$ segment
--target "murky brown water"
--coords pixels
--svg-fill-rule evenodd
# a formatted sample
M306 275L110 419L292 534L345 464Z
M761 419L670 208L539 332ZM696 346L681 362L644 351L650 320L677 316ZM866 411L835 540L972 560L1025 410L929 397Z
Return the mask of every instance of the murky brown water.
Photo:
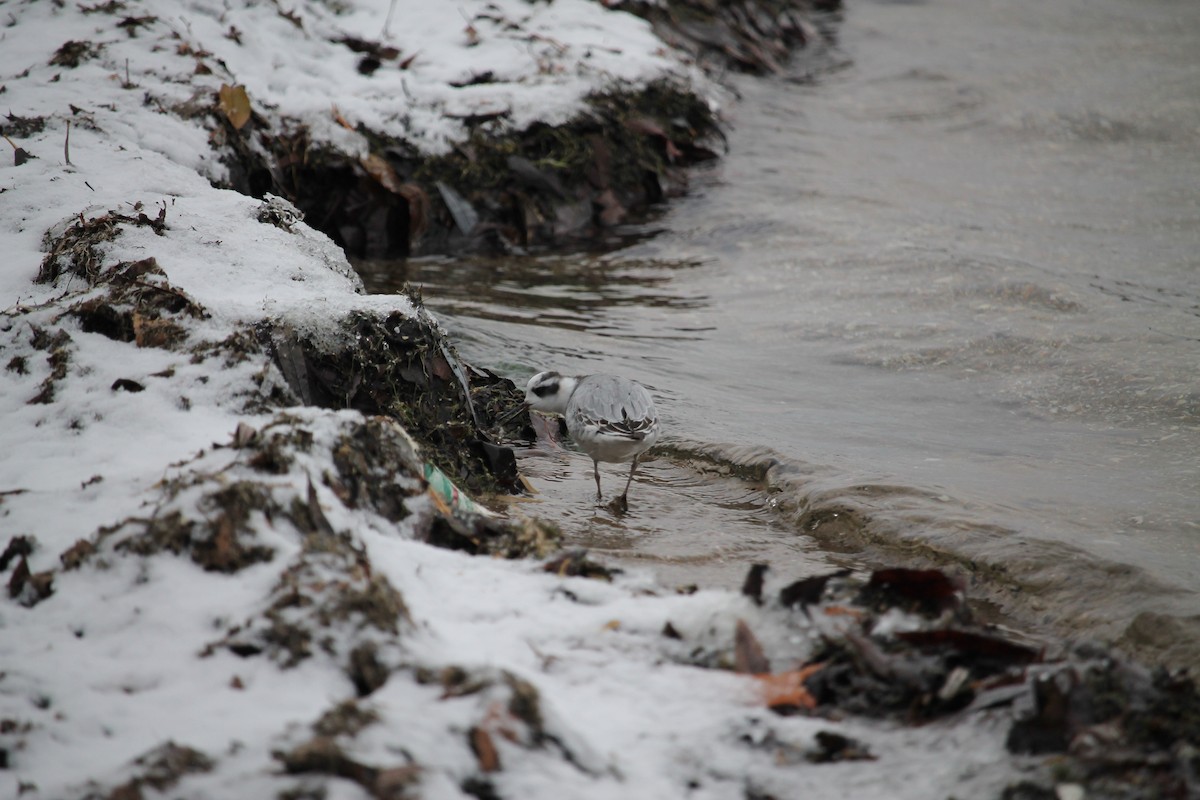
M686 446L651 461L631 492L632 513L620 520L591 503L590 460L578 454L533 450L521 462L541 491L534 509L559 520L578 542L660 570L668 582L737 585L749 561L766 560L789 576L825 569L829 562L929 556L973 571L985 593L1031 623L1172 651L1171 660L1200 664L1200 145L1200 3L1132 0L932 0L922 3L850 2L838 46L850 65L806 82L740 80L729 156L635 241L610 254L363 266L372 289L417 282L468 358L521 380L539 368L618 372L650 386L669 427L664 443ZM719 465L753 465L750 480L722 474ZM604 483L616 488L623 471L610 466Z

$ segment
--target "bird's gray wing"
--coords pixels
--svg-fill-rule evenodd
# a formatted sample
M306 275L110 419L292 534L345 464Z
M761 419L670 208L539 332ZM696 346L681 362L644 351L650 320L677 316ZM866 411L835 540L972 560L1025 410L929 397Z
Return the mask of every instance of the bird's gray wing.
M657 428L658 419L653 400L645 389L637 383L616 376L592 375L581 380L568 405L567 413L576 425L592 430L595 435L610 436L639 440L644 438Z

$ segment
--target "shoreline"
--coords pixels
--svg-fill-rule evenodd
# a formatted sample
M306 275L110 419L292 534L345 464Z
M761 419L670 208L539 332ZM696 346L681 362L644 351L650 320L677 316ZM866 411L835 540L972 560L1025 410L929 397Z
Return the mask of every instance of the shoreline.
M691 56L654 38L656 29L769 70L779 59L715 21L683 23L644 3L652 24L583 0L485 5L415 14L388 44L371 38L383 7L339 2L240 7L116 1L68 7L26 6L15 11L0 64L13 159L0 173L3 234L11 252L0 337L6 458L0 480L6 600L0 611L0 786L31 796L322 796L331 791L378 797L616 796L771 797L799 788L829 793L854 784L866 796L896 796L895 776L907 778L902 797L957 790L1012 797L1015 786L1087 785L1124 757L1127 783L1183 786L1199 703L1189 680L1092 650L1050 663L971 620L955 577L893 569L864 576L769 576L753 567L742 592L669 593L644 574L620 575L577 552L562 553L554 525L518 515L500 518L463 503L458 492L512 491L518 480L511 455L485 432L518 395L510 382L461 362L417 296L366 296L345 252L428 253L443 245L521 249L606 227L682 188L682 167L716 155L713 103L693 93L680 123L653 87L605 115L580 110L581 98L613 79L655 87L662 76L715 90ZM1127 712L1127 741L1071 750L1114 705ZM377 135L402 119L439 162L414 158L410 140ZM511 125L482 155L474 126ZM787 36L817 28L792 16L775 18ZM482 163L479 188L445 179ZM397 112L385 77L416 102ZM1054 716L1062 701L1090 710L1078 720ZM511 92L506 114L491 117L497 91ZM488 81L462 57L498 64ZM599 141L633 141L605 161ZM566 121L564 150L542 149ZM292 184L299 207L271 192ZM938 719L939 732L898 724Z

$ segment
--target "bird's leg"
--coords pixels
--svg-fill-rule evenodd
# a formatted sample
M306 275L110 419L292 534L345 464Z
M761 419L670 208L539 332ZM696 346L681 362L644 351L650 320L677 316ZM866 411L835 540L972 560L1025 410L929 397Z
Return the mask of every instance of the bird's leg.
M598 469L598 461L594 460L594 474L597 490L597 500L602 499L601 486L600 481L600 477Z
M636 456L632 461L630 473L627 482L626 486L620 497L623 506L626 504L627 494L635 472L638 465L638 459Z

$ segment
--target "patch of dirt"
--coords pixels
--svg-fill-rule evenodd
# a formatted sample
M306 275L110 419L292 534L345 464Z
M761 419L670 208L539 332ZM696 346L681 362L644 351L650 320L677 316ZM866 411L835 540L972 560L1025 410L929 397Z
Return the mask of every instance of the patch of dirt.
M134 774L128 781L106 790L92 784L86 797L107 800L139 800L145 796L145 790L151 790L157 793L165 793L177 786L179 782L189 775L211 772L217 764L214 760L199 750L169 741L133 760L132 770Z
M369 797L379 800L400 800L420 796L416 790L420 774L419 768L411 764L395 767L379 767L363 763L352 758L332 739L319 736L289 751L277 751L273 755L282 765L285 772L291 775L321 775L349 780L359 785Z
M367 638L352 646L348 639L373 630L384 641L393 642L410 618L402 597L384 576L374 574L366 554L347 534L313 533L306 538L303 551L280 576L263 613L226 632L225 637L208 648L222 647L244 658L264 654L284 668L293 667L320 651L341 661L348 677L363 697L384 684L389 669L381 662L376 641Z
M57 383L65 378L70 360L70 352L69 345L73 343L70 335L64 330L60 328L52 334L35 325L31 325L31 345L34 349L47 352L47 362L50 367L50 373L41 383L38 394L29 400L28 404L48 404L54 402Z
M348 700L340 703L322 715L312 726L313 731L317 736L331 739L341 736L352 738L364 729L378 722L381 718L376 710L363 708L360 702L353 700Z
M147 519L130 520L102 531L101 538L114 537L116 550L148 557L163 552L187 555L197 564L208 571L234 573L255 564L270 561L274 554L273 548L254 543L256 534L250 519L255 512L269 518L283 511L263 486L246 481L240 481L206 495L199 505L202 512L209 512L203 519L190 519L181 511L175 510Z
M171 285L165 273L153 257L134 262L119 262L106 267L101 246L119 236L122 225L146 226L162 236L167 229L165 204L153 219L140 210L136 217L113 211L90 219L83 216L60 231L47 233L44 243L46 253L35 282L56 284L65 277L80 277L90 289L102 289L72 304L58 318L69 316L76 318L84 331L97 333L118 341L135 343L140 347L175 348L188 338L186 318L205 319L209 313L185 293Z
M40 116L23 117L7 112L5 120L0 121L0 135L10 138L19 139L27 138L42 132L45 128L45 118Z
M150 227L161 236L166 230L166 206L161 207L156 217L152 218L145 214L140 203L133 207L139 212L136 217L113 211L89 219L80 214L78 220L61 231L50 231L44 236L43 249L47 251L35 280L38 283L56 283L62 275L70 274L84 278L88 286L94 286L101 281L101 269L102 255L98 247L105 242L113 240L120 233L119 224Z
M483 776L503 769L494 741L496 737L528 749L553 748L571 765L585 773L594 773L593 768L548 726L542 712L540 692L532 683L505 670L498 671L484 668L471 669L450 666L437 670L418 669L413 676L420 683L437 685L442 688L441 700L478 695L479 719L467 732L465 744L475 756L480 775L472 779L482 785L491 783Z
M61 45L55 52L48 63L53 66L61 66L69 68L76 68L83 62L98 56L104 44L98 44L87 41L80 41L70 40Z

